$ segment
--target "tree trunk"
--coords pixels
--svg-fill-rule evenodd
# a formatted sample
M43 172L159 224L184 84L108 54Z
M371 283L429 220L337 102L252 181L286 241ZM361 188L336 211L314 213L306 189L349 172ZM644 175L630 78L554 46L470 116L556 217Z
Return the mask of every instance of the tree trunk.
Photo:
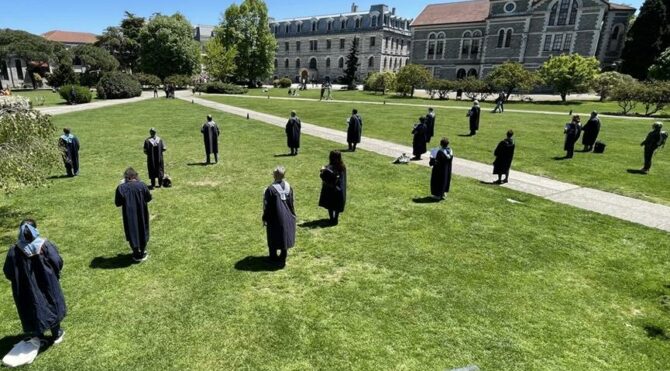
M33 68L30 67L30 63L27 63L26 69L26 73L31 80L33 88L33 90L36 90L37 88L36 82L34 76L34 72ZM25 82L25 78L24 76L24 80Z
M509 88L506 93L505 97L505 101L508 101L511 94L513 90L513 88Z
M410 96L413 97L415 88L413 87L415 86L411 86L411 92Z
M560 94L562 102L566 102L566 98L567 94L568 93L562 92Z

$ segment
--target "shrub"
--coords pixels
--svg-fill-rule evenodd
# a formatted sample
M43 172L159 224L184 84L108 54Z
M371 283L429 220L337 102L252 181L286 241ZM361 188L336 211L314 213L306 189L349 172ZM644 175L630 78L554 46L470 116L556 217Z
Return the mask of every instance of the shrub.
M650 116L657 112L662 110L670 101L670 82L656 81L648 82L641 85L641 89L639 89L639 98L637 99L645 108L644 116Z
M610 97L612 91L618 87L633 83L637 81L632 76L613 71L605 72L600 74L594 79L592 83L592 87L600 97L600 101L603 101L609 97Z
M448 93L455 89L456 83L448 80L440 79L433 79L428 83L426 91L429 95L432 100L436 94L440 100L448 99Z
M184 75L172 75L167 77L166 77L164 81L165 84L169 84L174 86L178 89L182 89L188 87L191 83L192 80L190 76Z
M217 81L218 82L213 82L201 84L197 85L195 90L199 92L211 93L216 94L246 94L249 90L245 87L236 85Z
M636 81L628 84L616 86L611 92L611 99L615 100L621 109L623 114L627 114L631 111L636 107L641 95L643 87L641 83Z
M292 81L288 78L284 77L285 78L278 79L273 81L273 86L276 88L288 88L292 85Z
M92 95L89 88L77 85L67 85L60 87L59 92L60 96L64 99L70 104L77 104L88 103L92 100Z
M488 84L483 80L481 80L473 76L470 76L464 79L456 80L454 88L455 90L462 89L464 95L468 98L472 100L478 99L483 101L491 94L491 90Z
M140 96L142 93L141 83L132 76L122 72L111 72L104 75L100 80L97 86L97 96L102 99L120 99Z
M142 86L156 87L161 85L161 81L159 77L155 75L151 74L141 73L137 73L132 75L139 81Z

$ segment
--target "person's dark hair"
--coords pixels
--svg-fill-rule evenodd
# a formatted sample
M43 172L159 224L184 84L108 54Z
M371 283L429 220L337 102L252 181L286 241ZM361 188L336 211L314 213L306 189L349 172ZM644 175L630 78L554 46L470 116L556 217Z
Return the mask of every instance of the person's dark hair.
M426 117L423 116L419 117L419 121L422 123L424 123L426 119L424 118Z
M513 130L508 130L506 134L507 136L507 138L511 138L514 134Z
M71 129L66 127L67 128L63 128L63 132L66 134L70 134L71 133Z
M358 113L357 109L353 109L352 112L352 114L357 114Z
M449 139L445 137L443 137L440 141L440 146L443 147L448 147L449 145Z
M207 119L208 121L212 121L212 116L211 115L207 115Z
M581 122L581 119L579 115L574 115L572 118L573 121L579 123Z
M37 228L37 225L35 220L30 218L26 218L28 219L25 219L20 222L20 226L24 224L28 224L35 228Z
M124 172L124 178L127 180L137 180L138 178L138 173L132 167L128 167Z
M346 167L342 159L342 155L340 151L334 150L330 152L329 157L329 163L338 171L342 172L346 171Z

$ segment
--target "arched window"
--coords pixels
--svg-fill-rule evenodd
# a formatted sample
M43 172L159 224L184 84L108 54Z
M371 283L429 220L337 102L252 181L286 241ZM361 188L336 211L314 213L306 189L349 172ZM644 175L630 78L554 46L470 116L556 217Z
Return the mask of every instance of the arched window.
M327 57L325 61L326 67L326 68L330 68L331 64L331 61L329 57Z
M620 25L616 25L612 30L611 32L609 44L609 51L614 51L618 50L619 45L619 41L621 37L621 32L622 28Z
M318 26L317 22L319 21L312 21L311 24L311 28L313 32L317 30Z
M573 0L572 2L570 15L569 19L569 23L570 25L574 25L576 21L576 18L578 10L578 5L577 0Z
M427 49L427 55L426 59L434 59L435 53L435 49L436 35L433 33L431 33L428 38Z
M498 33L497 47L501 49L504 45L505 37L505 31L504 29L500 29Z
M338 67L342 69L344 68L344 59L343 57L339 57L338 62Z
M309 68L312 69L317 69L317 62L316 58L311 58L309 61Z
M371 21L371 27L377 27L377 22L378 18L375 14L375 16L372 16Z
M551 8L548 25L553 25L555 24L558 7L558 2L555 2Z
M370 58L369 56L368 62L368 66L369 68L373 68L374 66L374 58L372 55Z
M287 68L289 68L289 63L290 63L288 58L286 59L285 60L284 67Z
M383 70L386 70L387 68L387 59L385 56L383 59Z
M579 6L578 0L557 0L552 6L549 16L549 20L548 25L551 26L574 25L575 24Z
M301 63L299 57L297 60L296 58L295 64L295 68L299 68L301 67Z
M508 29L505 36L505 40L504 47L509 48L511 44L512 33L512 29Z
M346 27L346 20L342 19L344 20L341 20L341 29L345 29Z
M275 69L278 68L278 60L276 59L274 59L274 67Z
M356 29L360 28L361 24L361 20L360 18L356 18L355 23L355 27Z
M296 31L297 33L301 33L302 31L302 23L298 23L296 26L297 30Z
M472 38L471 40L472 35L470 31L466 31L462 36L461 49L461 58L469 58L469 55L472 43Z
M15 65L18 79L21 80L25 79L24 78L24 76L22 64L21 60L17 59L15 61Z
M327 24L327 31L331 31L332 30L332 26L333 22L332 21L328 21Z
M290 24L286 24L285 27L285 32L286 34L290 33Z
M398 61L397 57L394 61L394 70L397 70L398 66Z
M472 68L468 70L467 75L469 77L473 77L477 78L478 77L478 73L476 69Z
M462 79L466 77L466 70L464 69L459 69L457 72L457 79Z
M437 36L437 41L436 45L435 54L436 58L443 58L444 49L445 43L445 34L441 32ZM402 40L403 45L404 44L404 40Z

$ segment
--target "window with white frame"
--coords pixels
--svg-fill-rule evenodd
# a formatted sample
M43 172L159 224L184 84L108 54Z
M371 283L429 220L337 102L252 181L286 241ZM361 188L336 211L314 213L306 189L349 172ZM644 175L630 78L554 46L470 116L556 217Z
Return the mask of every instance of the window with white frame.
M551 26L573 25L576 23L576 19L579 8L578 0L558 0L550 7L549 20L548 25Z

